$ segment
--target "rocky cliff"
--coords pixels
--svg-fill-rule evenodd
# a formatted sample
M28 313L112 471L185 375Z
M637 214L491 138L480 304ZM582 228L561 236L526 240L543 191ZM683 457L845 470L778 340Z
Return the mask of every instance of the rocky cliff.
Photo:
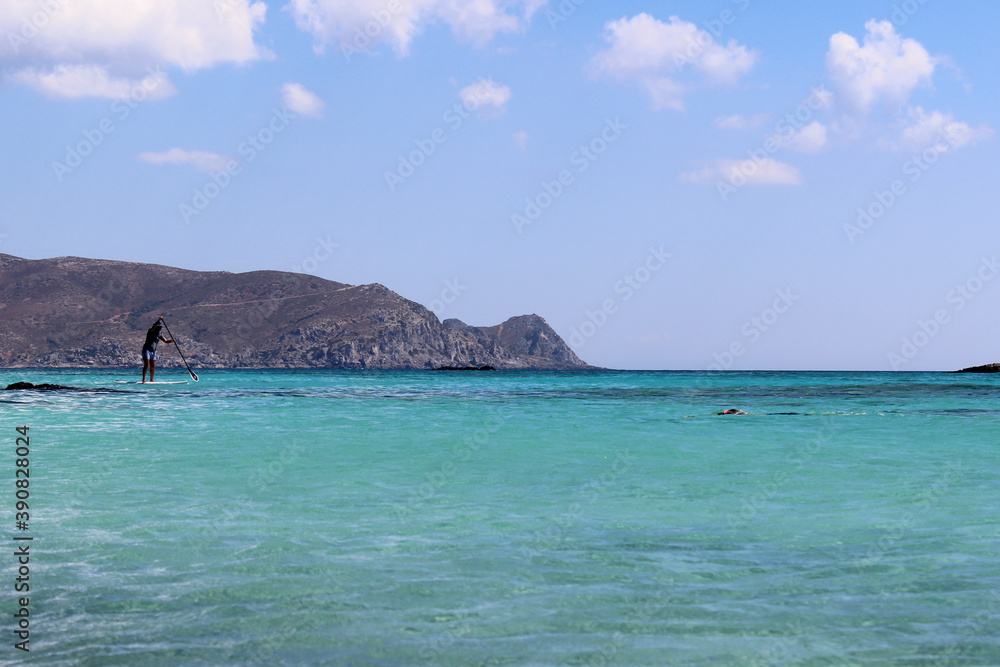
M454 319L441 323L431 311L378 284L353 286L302 274L271 271L242 273L189 271L165 266L67 257L31 261L0 253L0 366L79 367L136 366L144 335L157 316L162 314L193 367L260 368L428 369L443 366L493 366L499 369L575 369L588 368L539 315L523 315L491 327L473 327ZM172 346L160 345L162 365L180 362Z

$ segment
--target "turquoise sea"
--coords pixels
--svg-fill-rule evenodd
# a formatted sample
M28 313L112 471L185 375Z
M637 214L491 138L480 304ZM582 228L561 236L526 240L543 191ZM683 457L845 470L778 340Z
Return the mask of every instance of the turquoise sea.
M201 382L165 388L114 385L134 371L61 370L0 370L0 382L50 382L96 390L80 392L0 392L0 436L6 459L0 514L7 528L0 587L0 664L84 665L1000 665L1000 376L903 373L502 372L498 373L199 371ZM30 536L30 654L15 650L18 598L15 536ZM15 529L16 427L24 425L30 434L30 520L28 530ZM161 368L157 379L187 379L183 371ZM753 414L716 416L727 407Z

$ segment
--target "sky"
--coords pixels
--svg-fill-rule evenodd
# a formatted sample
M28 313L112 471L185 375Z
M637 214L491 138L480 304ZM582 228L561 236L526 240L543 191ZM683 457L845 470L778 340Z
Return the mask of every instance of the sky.
M782 2L735 0L612 3L595 0L169 0L0 0L0 252L30 259L77 256L236 272L264 269L298 271L349 284L380 283L446 318L490 326L520 314L539 313L588 364L622 369L943 370L1000 361L1000 244L996 228L1000 68L1000 3L965 0Z

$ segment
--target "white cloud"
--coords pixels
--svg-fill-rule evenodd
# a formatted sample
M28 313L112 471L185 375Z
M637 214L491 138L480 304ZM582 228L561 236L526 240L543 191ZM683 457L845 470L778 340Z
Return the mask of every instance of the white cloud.
M689 87L678 80L688 66L700 73L706 82L718 84L732 84L752 69L758 55L732 40L725 45L718 43L711 34L691 23L672 16L666 24L644 12L631 18L625 18L607 23L605 27L605 38L609 46L596 54L590 63L595 73L620 80L633 80L643 86L652 97L656 108L684 109L683 98Z
M527 132L523 131L518 131L514 133L513 132L512 137L516 145L523 151L527 151L528 147L529 136Z
M414 37L428 24L440 21L446 23L459 38L480 45L486 44L498 33L520 31L529 23L532 16L544 2L535 0L291 0L289 7L299 28L313 36L315 47L320 52L329 44L338 44L346 56L358 51L365 51L373 44L387 43L401 56L407 55Z
M176 89L162 71L152 71L149 76L139 80L112 77L104 68L94 65L76 65L72 66L57 66L46 73L31 68L22 70L12 75L11 80L33 88L49 98L73 99L93 96L120 99L130 98L139 101L146 99L161 99L176 93Z
M295 113L315 118L321 118L326 104L318 96L304 88L300 83L286 83L282 86L283 100L285 106L291 111Z
M687 90L685 86L667 77L644 77L640 80L653 102L654 108L658 110L667 108L681 111L685 109L683 97Z
M253 42L253 29L263 22L266 9L264 3L247 0L175 0L159 2L132 2L120 0L2 0L0 7L0 70L11 79L34 87L53 97L119 97L124 89L136 86L150 66L172 66L191 71L226 63L246 63L268 55Z
M505 85L498 84L492 79L485 78L464 88L459 93L459 97L467 108L486 112L501 113L505 110L505 106L512 96L511 89Z
M743 116L738 114L730 116L716 118L713 123L718 129L735 130L745 130L756 129L771 120L771 114L760 113L752 116Z
M984 125L977 129L961 122L956 121L952 115L936 111L928 113L920 106L909 110L909 115L901 135L899 145L902 149L918 152L933 146L940 152L954 150L992 136L994 131L988 126Z
M784 135L778 135L777 140L780 146L802 153L817 153L824 149L828 142L828 128L818 121L814 121L798 130L794 130Z
M225 171L234 160L229 157L213 153L200 151L189 151L177 148L173 148L165 152L158 153L150 152L141 153L136 157L141 161L155 165L171 164L176 165L190 165L201 171Z
M839 32L830 38L830 47L826 56L827 69L836 93L836 100L841 116L832 124L841 134L857 138L874 126L869 113L880 107L888 115L889 123L875 124L877 146L921 152L934 145L940 152L953 150L991 136L994 132L989 126L973 127L939 111L926 112L923 107L906 105L918 87L933 85L933 76L938 65L948 66L948 57L932 57L923 45L913 39L903 39L889 21L870 20L865 24L866 32L861 46L854 37ZM819 136L805 136L807 126L795 140L806 146L817 143ZM894 129L902 127L897 138Z
M772 158L764 158L760 160L747 159L743 160L717 159L707 166L696 171L681 173L680 181L697 184L715 184L722 181L740 186L745 185L798 185L802 183L801 172L794 166L780 162Z
M549 3L549 0L524 0L525 9L524 10L526 20L530 21L534 14L544 6Z
M895 112L905 104L916 87L922 84L930 84L937 62L920 43L912 39L902 39L889 21L869 20L865 26L867 31L862 47L854 37L841 32L832 36L826 59L827 68L839 97L855 111L865 113L881 102Z

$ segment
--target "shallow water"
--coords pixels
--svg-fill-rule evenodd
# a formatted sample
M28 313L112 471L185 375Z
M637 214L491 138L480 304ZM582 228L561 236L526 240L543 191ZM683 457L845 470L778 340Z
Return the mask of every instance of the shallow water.
M121 392L0 392L9 471L14 469L15 425L31 426L31 529L15 531L12 474L4 512L12 535L31 535L31 653L13 650L13 583L4 603L2 664L101 665L262 664L299 665L643 665L761 664L998 665L1000 654L1000 376L927 373L363 372L200 371L201 383L159 387L116 386L123 371L4 370L2 384L23 380ZM741 408L751 416L714 416L724 408ZM185 379L180 372L161 369L158 379Z

